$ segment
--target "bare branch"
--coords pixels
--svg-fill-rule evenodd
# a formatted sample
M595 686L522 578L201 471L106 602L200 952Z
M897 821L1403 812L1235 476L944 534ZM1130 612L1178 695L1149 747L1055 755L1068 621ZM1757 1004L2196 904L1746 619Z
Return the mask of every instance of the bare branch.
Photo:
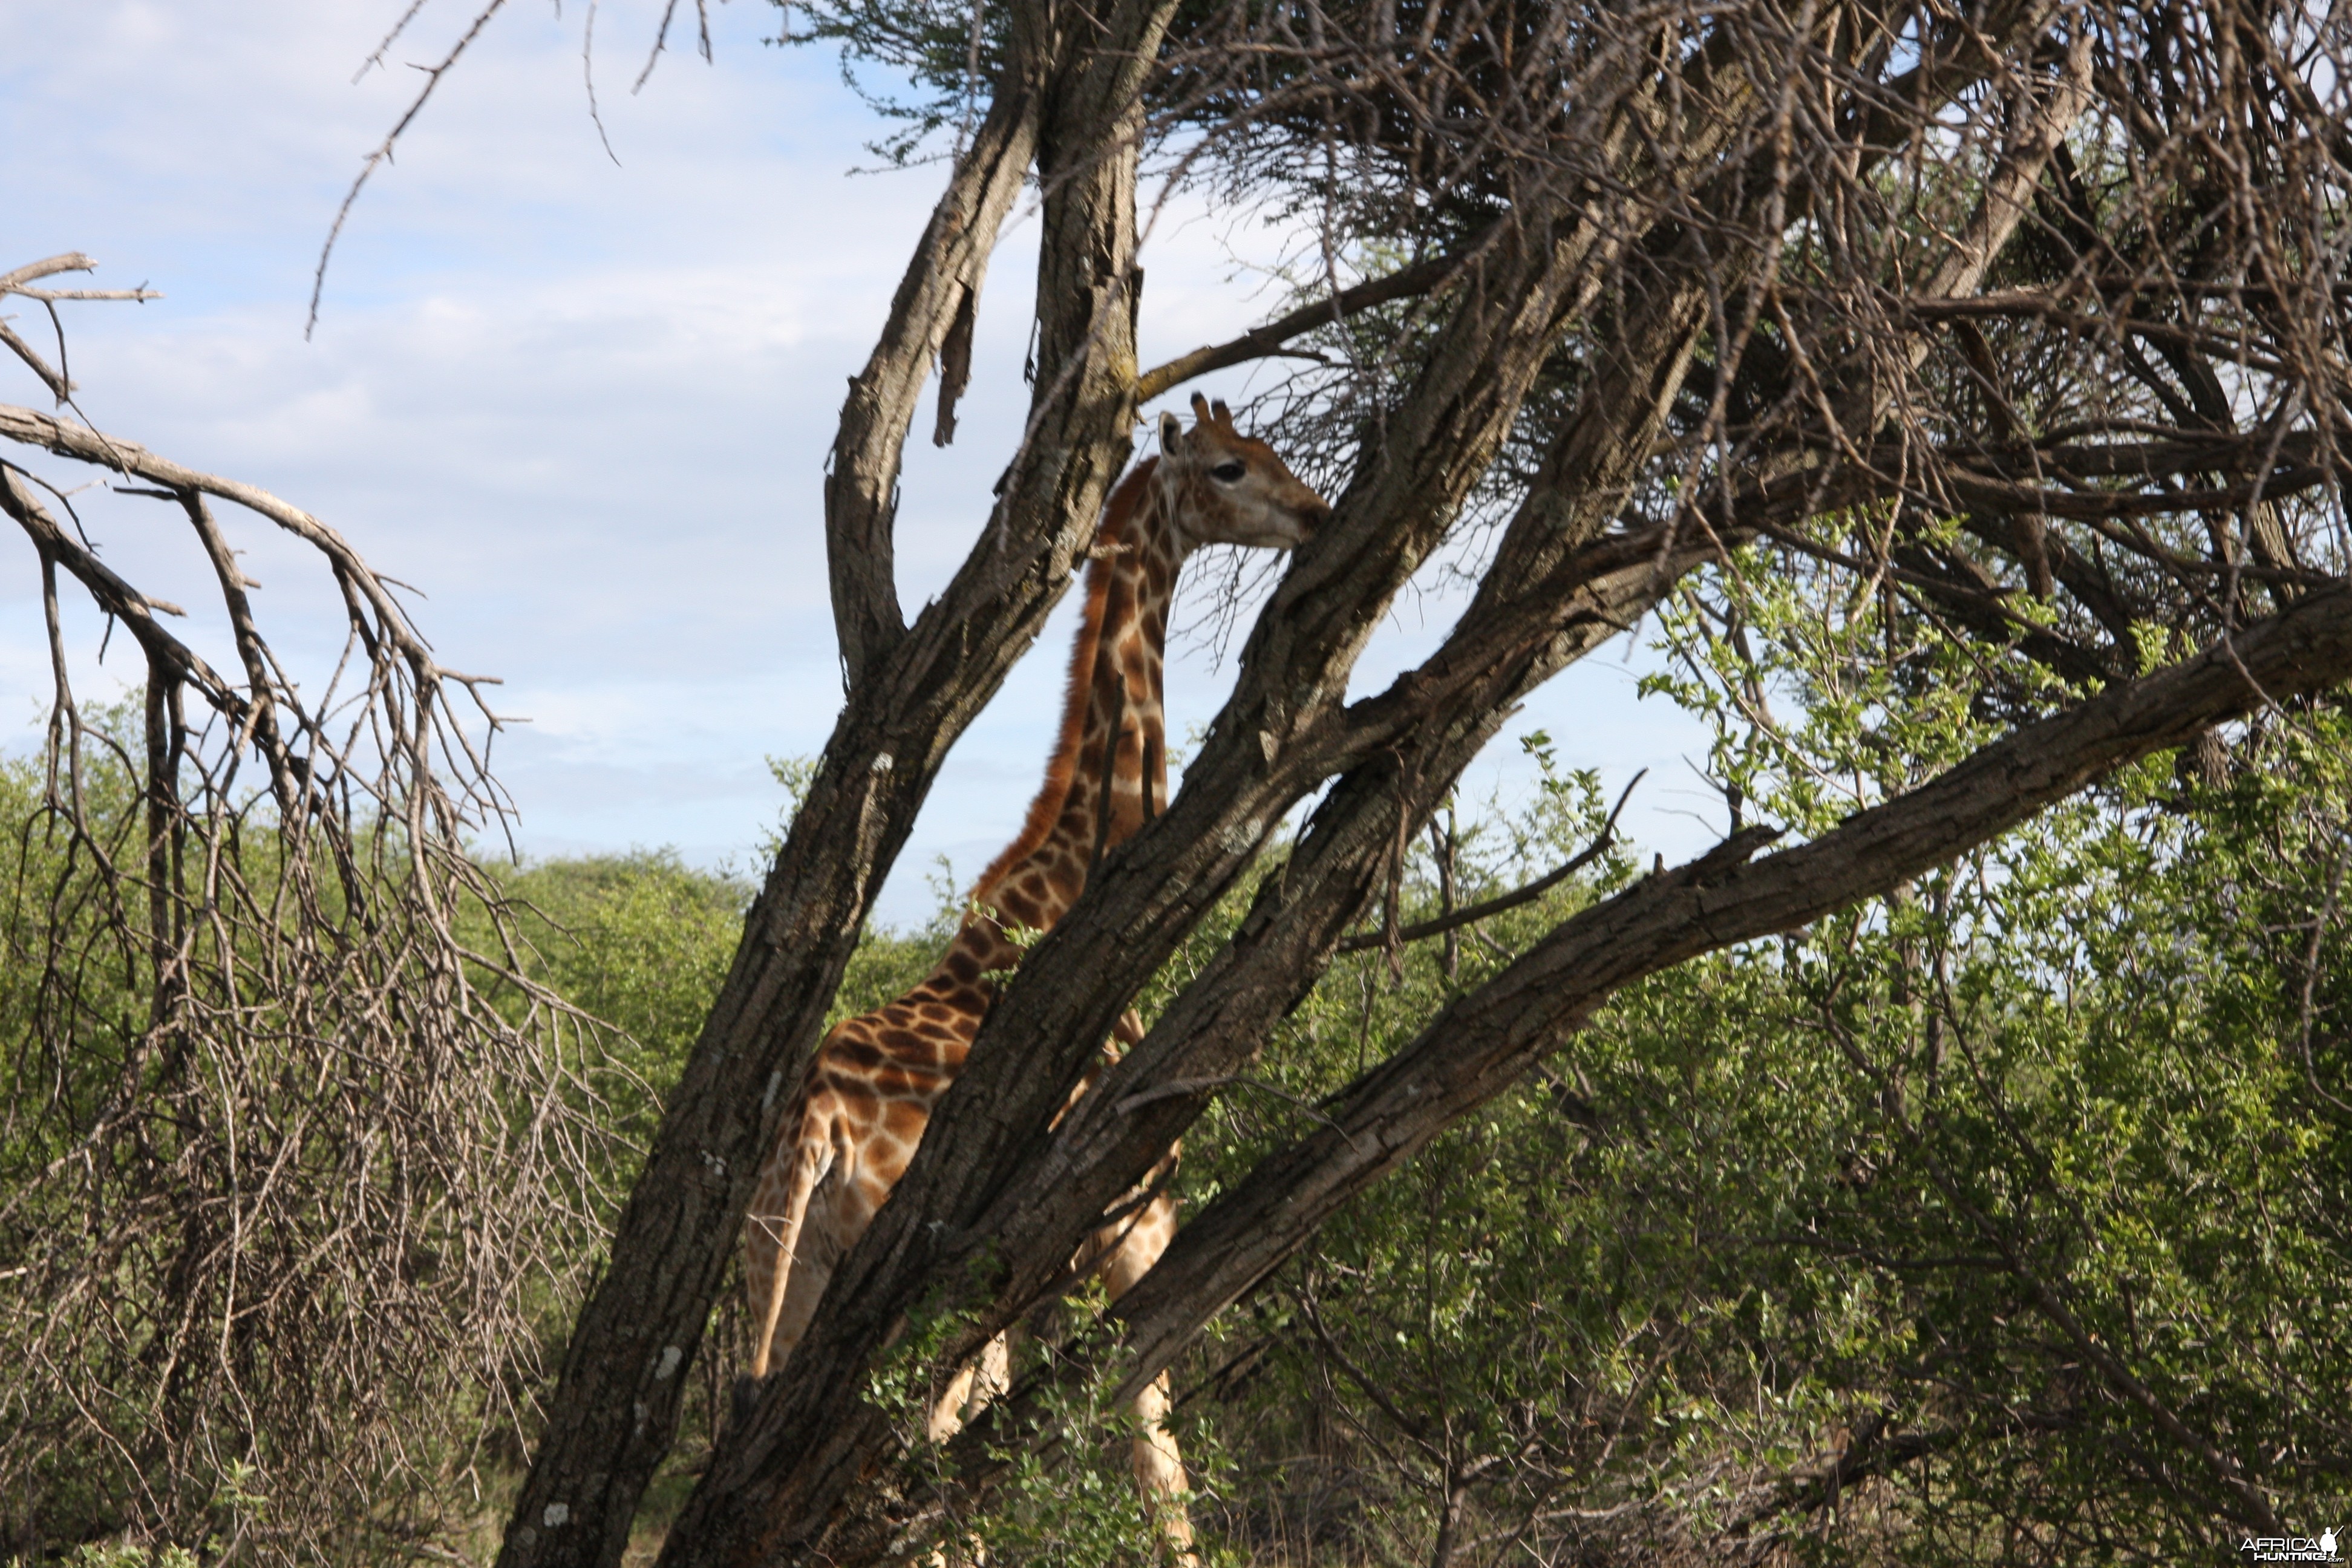
M676 13L677 0L667 0L656 30L656 37L642 71L632 86L632 94L640 91L649 79L667 45L667 37ZM712 58L707 0L695 0L698 19L699 52L707 63Z
M416 68L425 73L426 82L375 150L369 153L339 206L322 247L314 272L314 282L306 317L304 335L307 342L317 322L325 276L333 248L362 190L379 164L390 163L397 141L421 111L446 73L452 68L506 0L490 0L439 62L432 66ZM367 64L376 64L424 1L415 0Z
M168 608L152 601L67 534L32 494L20 469L12 464L0 463L0 506L26 530L44 559L63 564L90 593L106 613L123 621L153 661L167 672L166 679L184 680L196 686L209 705L232 721L241 718L247 706L243 699L196 654L154 620L152 611Z
M432 662L427 646L414 630L397 604L340 533L309 513L257 487L191 469L154 455L135 442L110 437L90 428L20 406L0 405L0 437L39 447L64 457L110 467L126 475L146 479L172 491L192 491L230 500L261 515L318 549L369 603L379 620L381 634L393 638L396 648L429 674L465 679Z
M1485 245L1482 239L1457 252L1434 257L1339 292L1328 300L1298 308L1224 344L1201 347L1139 376L1135 395L1138 404L1150 403L1176 385L1218 370L1274 354L1303 334L1395 300L1440 293L1468 268Z
M216 1524L218 1489L252 1466L242 1482L268 1495L271 1528L289 1540L350 1539L393 1497L427 1498L488 1423L520 1425L531 1379L532 1315L584 1284L578 1257L550 1241L549 1224L579 1234L600 1225L624 1154L599 1111L607 1081L601 1027L533 980L497 886L473 863L467 838L509 811L442 668L377 574L335 530L269 493L34 409L0 408L0 437L142 482L115 493L173 501L211 561L237 670L214 669L158 613L179 615L100 558L71 510L71 489L0 462L0 506L33 540L40 563L55 694L44 757L46 791L12 824L23 985L5 1064L21 1096L11 1105L7 1197L0 1205L0 1483L16 1496L77 1455L68 1481L121 1498L125 1523L152 1539L200 1539ZM350 618L341 659L323 679L301 680L268 645L228 530L205 498L233 501L304 542ZM142 701L110 714L79 706L58 583L79 583L107 625L137 641L143 667Z
M51 368L27 342L4 321L0 320L0 341L37 375L61 405L67 400L73 389L61 372Z
M1592 841L1557 868L1511 891L1454 910L1444 915L1399 928L1392 940L1413 942L1475 923L1534 901L1605 854L1615 844L1615 826L1634 788L1649 770L1643 767L1630 780ZM1349 934L1339 942L1337 952L1370 951L1391 941L1389 932L1370 931Z
M22 285L41 278L66 271L92 271L98 264L82 252L68 252L34 262L0 275L0 293L23 292Z

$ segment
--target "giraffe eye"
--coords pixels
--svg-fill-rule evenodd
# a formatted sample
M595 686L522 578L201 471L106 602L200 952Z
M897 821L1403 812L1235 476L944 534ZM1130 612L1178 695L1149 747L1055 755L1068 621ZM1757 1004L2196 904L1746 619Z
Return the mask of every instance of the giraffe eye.
M1221 482L1230 484L1239 481L1246 472L1245 465L1242 461L1230 459L1214 467L1210 470L1213 477Z

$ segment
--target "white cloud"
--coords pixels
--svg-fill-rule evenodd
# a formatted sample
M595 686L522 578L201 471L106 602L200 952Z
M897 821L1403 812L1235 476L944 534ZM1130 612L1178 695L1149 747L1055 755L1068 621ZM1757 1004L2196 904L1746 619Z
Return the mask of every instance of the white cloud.
M773 13L751 0L719 7L717 65L674 43L643 94L629 95L660 0L605 0L598 18L600 100L620 166L599 145L581 89L577 7L511 6L494 21L361 198L337 249L315 341L300 336L318 245L359 159L383 134L472 6L437 0L381 71L350 81L399 5L319 5L312 0L79 0L15 14L0 73L0 186L19 261L74 247L100 258L103 286L148 280L167 297L145 307L81 305L68 317L74 371L93 419L184 462L265 485L341 529L373 563L425 592L417 618L451 665L503 675L500 709L535 719L499 740L499 768L522 810L521 844L544 851L669 843L709 862L749 849L781 802L761 758L820 749L839 700L818 519L822 466L846 377L859 367L937 187L937 170L851 178L873 124L821 56L763 47ZM908 459L901 516L902 593L911 612L944 582L985 517L990 488L1021 423L1034 219L1012 234L992 269L958 445L933 450L925 410ZM882 904L887 919L922 917L932 856L946 851L969 876L1018 820L1048 742L1069 605L958 750ZM1165 215L1148 248L1144 353L1151 360L1231 334L1266 309L1263 274L1236 268L1232 250L1278 258L1280 236L1191 208ZM289 649L316 665L341 646L334 603L299 546L235 519L262 607ZM88 497L92 531L134 578L193 606L206 601L205 562L157 503ZM0 721L32 712L47 687L38 605L26 550L0 573ZM1171 678L1176 724L1206 718L1232 675L1187 658ZM1382 679L1438 628L1403 624L1367 666ZM39 389L24 374L0 380L0 400L37 402ZM217 626L197 627L199 647L226 656Z

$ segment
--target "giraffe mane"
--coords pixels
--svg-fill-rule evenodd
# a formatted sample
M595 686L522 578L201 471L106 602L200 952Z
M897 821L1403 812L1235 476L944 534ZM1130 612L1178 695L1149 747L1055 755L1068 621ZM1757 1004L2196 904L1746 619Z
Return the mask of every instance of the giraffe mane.
M973 888L972 900L986 901L1010 869L1045 843L1063 812L1075 773L1091 697L1092 682L1111 583L1112 561L1098 553L1089 561L1084 586L1085 599L1081 625L1073 645L1059 732L1040 790L1030 805L1020 833L986 869ZM1159 459L1155 456L1139 463L1112 492L1096 538L1096 547L1125 542L1132 517L1145 497Z

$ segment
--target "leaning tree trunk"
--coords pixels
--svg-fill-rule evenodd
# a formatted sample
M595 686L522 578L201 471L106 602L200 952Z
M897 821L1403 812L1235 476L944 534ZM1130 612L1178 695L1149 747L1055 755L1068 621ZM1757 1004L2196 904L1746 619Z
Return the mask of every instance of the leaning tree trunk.
M1238 683L1166 814L1103 860L1076 907L1024 959L888 1205L838 1268L805 1338L720 1446L664 1550L665 1563L861 1563L903 1554L957 1498L864 1390L917 1312L951 1325L934 1359L949 1367L1064 1284L1071 1255L1306 993L1431 813L1527 693L1635 621L1693 572L1758 536L1821 552L1803 525L1843 508L1966 510L1974 533L2093 607L2112 587L2038 520L2242 505L2332 482L2326 433L2074 446L2047 455L1968 429L1939 444L1903 406L1947 323L1969 311L2060 310L1986 288L2053 189L2050 172L2095 88L2090 26L2072 13L2022 2L1893 37L1886 17L1842 6L1744 7L1599 48L1528 156L1499 160L1494 219L1391 283L1338 293L1319 320L1443 289L1408 383L1369 415L1331 523L1297 553L1244 647ZM1135 172L1147 74L1174 6L1137 1L1103 11L1020 6L987 124L961 161L844 418L826 507L848 702L614 1241L613 1271L583 1319L501 1563L611 1563L661 1450L760 1157L817 1032L856 930L946 750L1059 594L1118 462L1138 384L1163 390L1174 371L1135 376ZM1568 921L1331 1101L1322 1130L1273 1153L1199 1215L1113 1315L1120 1338L1032 1374L952 1446L953 1489L982 1489L1060 1381L1108 1374L1130 1391L1168 1366L1198 1328L1302 1247L1321 1220L1559 1046L1623 984L1697 954L1806 922L1966 851L2106 771L2252 707L2352 676L2352 603L2340 584L2310 594L2180 667L2154 675L2018 616L1920 535L1877 564L1967 625L2110 687L1813 843L1749 863L1772 836L1753 830ZM954 361L993 230L1032 157L1045 189L1033 414L982 542L941 600L905 626L888 567L890 500L916 390L935 353ZM1570 411L1547 432L1476 595L1438 653L1376 696L1348 703L1347 679L1373 628L1527 423L1531 392L1577 332L1589 340ZM1835 232L1895 154L1924 150L1958 111L1994 130L1894 285L1857 274L1808 347L1790 321L1787 236L1808 222ZM1329 790L1227 944L1056 1130L1053 1121L1129 999L1254 865L1288 811ZM1239 363L1304 330L1296 314L1181 366ZM2260 1489L2217 1470L2250 1523L2267 1519ZM1769 375L1741 358L1767 324L1778 337ZM1633 499L1663 477L1687 483L1645 514ZM1760 409L1735 441L1727 407L1735 390Z
M1244 652L1242 679L1167 815L1099 868L1080 906L1028 956L886 1209L835 1276L821 1313L753 1422L728 1437L666 1552L665 1562L874 1561L899 1551L939 1500L893 1466L902 1447L885 1415L860 1397L865 1375L915 1304L973 1313L941 1359L968 1355L1055 1284L1085 1233L1191 1121L1318 973L1402 842L1528 691L1602 639L1688 570L1718 553L1718 542L1646 539L1639 554L1578 552L1616 514L1685 374L1710 296L1738 286L1748 261L1714 256L1637 196L1540 177L1518 192L1511 222L1486 237L1412 392L1388 421L1327 528L1299 555ZM1554 441L1543 477L1505 539L1504 561L1443 653L1381 699L1343 707L1347 674L1390 600L1433 549L1500 447L1539 370L1572 321L1637 250L1647 276L1605 365ZM1692 98L1669 105L1658 80L1629 85L1598 138L1617 158L1618 192L1698 190L1727 211L1778 227L1770 101L1756 92L1727 35L1686 73ZM1341 781L1242 932L1057 1140L1045 1129L1119 1009L1252 864L1286 810L1333 776ZM1980 244L1954 282L1971 287L1987 254ZM1947 94L1974 79L1980 64L1930 84Z
M872 904L951 744L996 690L1070 581L1108 487L1127 460L1134 371L1134 132L1139 78L1174 5L1163 0L1095 18L1067 8L1016 6L1006 60L986 120L958 163L898 291L879 344L845 405L826 494L827 537L847 702L746 927L745 936L613 1237L613 1262L574 1328L547 1425L505 1536L501 1568L616 1563L646 1484L673 1440L687 1368L697 1354L755 1177ZM1034 160L1046 179L1045 239L1038 293L1039 366L1028 426L977 549L945 593L906 626L889 566L899 457L927 371L978 289L991 247Z

